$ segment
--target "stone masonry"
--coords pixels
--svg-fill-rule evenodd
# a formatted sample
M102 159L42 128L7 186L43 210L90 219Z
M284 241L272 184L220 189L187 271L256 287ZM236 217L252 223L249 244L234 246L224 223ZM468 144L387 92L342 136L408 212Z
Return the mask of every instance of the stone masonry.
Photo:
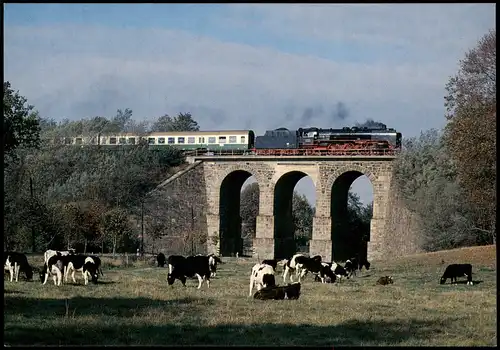
M387 231L390 213L390 196L392 180L393 157L270 157L234 156L215 157L203 156L194 158L191 161L202 160L204 179L199 183L205 185L206 201L207 253L217 253L219 246L218 238L220 222L219 206L221 184L227 176L236 171L243 171L254 176L259 185L260 193L259 213L256 225L256 236L254 240L254 255L259 259L273 258L275 242L274 235L274 193L279 180L292 172L298 172L311 178L316 188L316 212L313 222L313 232L310 248L310 255L320 255L326 260L332 260L332 253L330 204L333 184L344 173L354 171L369 178L373 186L374 199L368 255L368 259L380 259L399 255L399 249L391 244ZM404 253L409 253L407 248Z

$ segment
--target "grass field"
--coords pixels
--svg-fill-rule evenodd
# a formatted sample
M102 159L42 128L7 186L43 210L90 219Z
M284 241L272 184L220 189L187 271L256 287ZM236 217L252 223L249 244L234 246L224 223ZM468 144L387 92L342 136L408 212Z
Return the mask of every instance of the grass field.
M300 300L264 301L248 298L249 273L255 261L250 259L225 258L226 264L219 266L217 277L212 280L211 288L196 289L197 280L188 280L186 289L177 280L171 288L166 283L167 269L147 266L113 267L118 264L104 259L104 276L97 285L83 286L81 274L76 274L78 285L68 284L57 288L51 280L44 286L38 281L12 283L5 279L4 296L4 343L12 345L295 345L338 346L342 345L457 346L496 346L496 246L486 246L410 256L389 262L373 261L371 269L338 285L316 283L310 275L303 281ZM446 265L455 262L472 262L474 286L464 284L450 285L439 285L439 279ZM386 286L375 285L376 280L382 275L393 275L394 284ZM30 263L40 266L43 257L30 257ZM282 283L280 267L278 282Z

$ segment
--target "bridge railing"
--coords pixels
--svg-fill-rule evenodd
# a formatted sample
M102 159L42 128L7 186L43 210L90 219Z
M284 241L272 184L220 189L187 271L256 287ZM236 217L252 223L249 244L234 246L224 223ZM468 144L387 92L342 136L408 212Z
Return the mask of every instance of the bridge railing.
M261 156L339 156L395 156L401 151L397 149L253 149L251 150L223 150L209 151L203 150L187 151L183 153L187 156L246 156L250 157Z

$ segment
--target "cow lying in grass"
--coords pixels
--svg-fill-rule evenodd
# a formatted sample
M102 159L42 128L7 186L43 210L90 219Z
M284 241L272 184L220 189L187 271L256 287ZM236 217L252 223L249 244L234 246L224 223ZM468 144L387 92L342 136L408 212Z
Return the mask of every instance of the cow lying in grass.
M466 276L467 278L467 285L473 285L472 278L472 264L452 264L448 265L445 271L440 280L440 284L444 284L449 277L451 284L456 283L457 277L461 277Z
M265 264L255 264L252 269L250 277L249 293L249 297L252 296L252 290L255 284L258 291L264 288L274 287L276 285L275 280L274 270L272 266Z
M276 286L266 287L259 290L254 294L254 299L267 300L285 300L289 299L290 300L299 299L301 286L300 282L295 282L284 286Z
M384 277L380 277L377 281L377 284L382 285L384 285L393 284L393 280L392 276L382 276Z
M15 281L18 282L19 275L21 271L25 273L27 280L32 280L33 272L32 268L29 264L26 255L22 253L16 252L4 252L4 271L9 271L10 277L10 282L13 282L15 276Z

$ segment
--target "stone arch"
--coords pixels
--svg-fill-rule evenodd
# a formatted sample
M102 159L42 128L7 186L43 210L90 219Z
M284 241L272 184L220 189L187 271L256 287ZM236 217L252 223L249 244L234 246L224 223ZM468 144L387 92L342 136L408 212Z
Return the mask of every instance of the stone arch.
M217 181L213 184L213 187L218 190L220 190L220 187L225 179L232 173L238 171L243 171L247 172L253 176L254 176L259 185L263 182L262 181L260 174L256 173L254 167L253 169L250 165L244 164L245 165L241 164L242 165L233 165L228 167L224 167L224 169L218 173Z
M273 204L274 227L273 234L275 244L274 247L274 258L286 258L291 256L296 253L294 232L295 230L292 217L292 202L294 189L299 180L307 176L311 177L316 187L317 183L308 171L304 171L301 169L288 171L280 175L278 179L272 183L272 192L274 197Z
M361 257L366 257L367 251L367 243L370 239L369 235L370 227L359 227L355 230L348 224L347 205L349 188L358 177L364 175L370 180L374 194L377 177L371 171L359 164L351 164L353 165L339 167L333 171L327 182L325 190L325 194L330 204L331 229L332 251L333 259L343 261L355 255L361 255Z
M224 168L220 173L217 180L214 185L216 201L216 208L218 212L219 222L218 228L219 246L219 253L223 256L231 256L237 253L242 256L245 242L242 237L242 221L240 215L240 191L245 181L253 175L256 179L258 184L259 176L250 166L244 165L235 165Z
M363 166L357 164L353 164L348 166L343 166L336 168L328 178L325 185L322 189L323 192L330 192L333 185L339 176L347 172L356 171L366 176L370 181L374 185L377 179L377 178L373 173Z

